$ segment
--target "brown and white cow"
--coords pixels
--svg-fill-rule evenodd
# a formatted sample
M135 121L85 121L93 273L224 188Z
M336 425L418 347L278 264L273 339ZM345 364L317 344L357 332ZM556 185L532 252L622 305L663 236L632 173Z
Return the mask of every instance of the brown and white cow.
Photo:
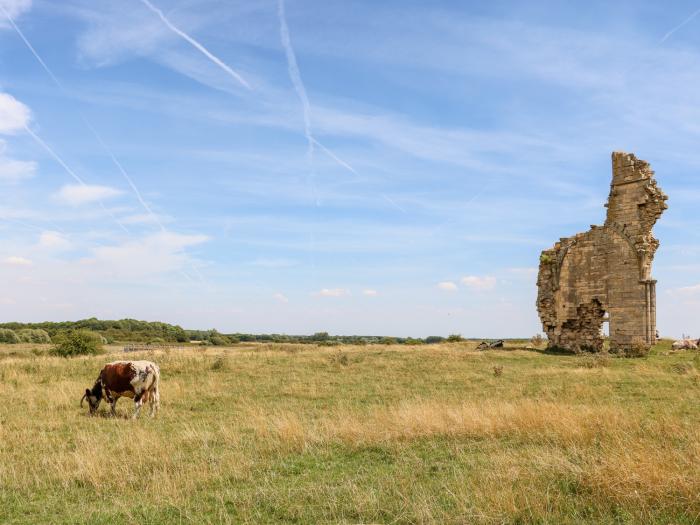
M81 401L81 408L84 398L88 400L91 415L95 413L103 398L110 403L112 415L116 416L115 406L120 397L128 397L134 399L135 405L134 420L138 415L141 407L145 402L149 402L151 418L160 407L159 388L160 373L159 368L155 363L148 361L115 361L105 365L101 371L92 389L87 389Z

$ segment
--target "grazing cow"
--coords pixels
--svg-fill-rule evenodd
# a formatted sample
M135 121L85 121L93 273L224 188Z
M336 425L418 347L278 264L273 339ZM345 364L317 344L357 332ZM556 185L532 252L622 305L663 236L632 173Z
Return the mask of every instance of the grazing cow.
M103 397L110 403L112 415L116 416L115 406L120 397L126 397L133 398L135 405L134 419L136 419L144 402L149 401L150 411L151 418L160 407L159 390L159 381L160 377L159 368L155 363L148 361L115 361L104 366L91 390L87 388L81 402L81 408L84 398L88 400L91 415L95 413L98 408Z
M673 350L688 349L697 350L700 340L697 341L692 339L685 338L681 340L675 341L672 345Z

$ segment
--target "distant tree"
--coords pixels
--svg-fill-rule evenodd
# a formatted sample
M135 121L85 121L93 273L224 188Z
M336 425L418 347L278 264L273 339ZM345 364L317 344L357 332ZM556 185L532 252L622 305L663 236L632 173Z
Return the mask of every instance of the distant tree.
M102 338L98 333L87 330L75 330L58 334L55 338L57 344L52 350L52 354L64 357L70 357L80 355L94 355L102 352Z
M440 343L444 341L444 338L439 336L429 336L425 338L425 343L428 344L436 344Z
M461 334L452 334L448 336L447 341L448 342L452 343L453 342L460 342L464 341L463 336L462 338Z
M329 339L330 337L328 333L326 332L316 332L311 338L311 340L316 341L325 341Z
M11 329L5 328L0 328L0 343L15 344L20 343L20 339L15 331Z

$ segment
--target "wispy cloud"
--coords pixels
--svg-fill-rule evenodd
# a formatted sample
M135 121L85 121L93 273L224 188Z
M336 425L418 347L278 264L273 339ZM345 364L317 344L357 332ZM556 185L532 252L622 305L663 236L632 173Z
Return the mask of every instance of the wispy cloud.
M250 90L252 88L248 82L237 72L212 53L200 43L189 35L174 25L164 14L160 9L156 7L148 0L141 0L142 3L150 10L157 15L168 28L187 42L200 52L211 61L246 88Z
M37 163L33 161L24 161L5 158L2 154L2 148L0 148L0 182L16 183L22 180L34 177L37 167Z
M14 18L30 10L32 4L32 0L0 0L0 10L7 18L11 17ZM4 20L0 19L0 28L2 28L6 25Z
M287 303L290 301L289 300L284 294L280 293L276 293L272 295L274 299L281 303Z
M187 248L204 243L210 238L205 235L188 235L164 232L153 234L131 239L124 243L107 246L99 246L92 249L92 255L86 258L81 263L87 267L93 268L101 274L108 275L125 280L136 280L147 276L173 272L181 272L184 268L193 266L193 261L186 251Z
M373 289L364 289L362 293L363 295L373 297L378 295L378 291Z
M437 284L438 288L444 291L453 292L458 290L457 286L454 282L450 281L444 281Z
M0 134L15 134L24 130L29 124L31 117L31 111L26 105L7 93L0 92Z
M65 204L76 206L93 203L115 198L123 195L123 191L108 186L80 184L75 185L69 184L62 187L54 196L55 199Z
M47 250L65 250L71 248L72 244L65 234L55 231L42 231L38 240L38 247Z
M312 294L321 297L341 297L350 295L350 291L346 289L342 288L331 288L333 289L324 288L319 291Z
M4 264L12 266L32 266L32 261L26 258L18 256L10 256L2 260Z
M496 285L497 281L495 277L491 276L466 276L461 279L461 283L465 286L474 290L480 290L480 291L493 289Z
M700 295L700 284L688 286L680 287L669 290L670 295L683 296L687 296L685 297Z

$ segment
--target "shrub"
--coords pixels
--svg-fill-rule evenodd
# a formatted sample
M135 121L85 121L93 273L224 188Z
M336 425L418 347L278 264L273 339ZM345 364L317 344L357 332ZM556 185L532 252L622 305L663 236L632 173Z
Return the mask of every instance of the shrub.
M452 334L448 336L447 341L447 342L451 343L456 342L460 342L464 341L463 336L462 338L461 334Z
M25 343L46 344L51 343L51 339L49 335L45 330L39 329L24 329L17 332L17 336L19 337L20 341Z
M86 330L77 330L57 335L56 337L56 346L52 349L51 354L63 357L68 357L80 355L94 355L102 352L102 337L97 333Z
M9 329L0 328L0 343L16 344L20 343L20 339L17 334L13 330Z
M649 354L650 350L650 346L646 344L643 340L639 338L635 338L629 348L625 349L624 355L627 357L645 357Z
M444 338L440 336L430 336L426 337L425 342L427 344L436 344L440 343L444 341Z
M227 357L223 356L218 356L213 362L211 366L211 370L227 370L229 367L229 363Z
M543 336L539 333L537 334L531 338L530 343L531 343L533 347L538 348L542 346L544 344L545 340Z

